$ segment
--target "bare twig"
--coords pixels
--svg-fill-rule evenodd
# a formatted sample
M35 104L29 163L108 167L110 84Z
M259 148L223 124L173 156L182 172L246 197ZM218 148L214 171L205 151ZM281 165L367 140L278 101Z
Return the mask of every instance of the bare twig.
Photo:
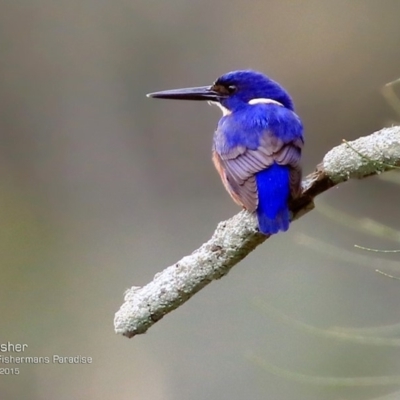
M268 238L257 231L257 226L254 216L242 210L229 220L219 223L211 239L192 253L156 275L152 281L143 287L133 287L125 293L125 301L115 316L114 324L116 332L130 338L138 334L144 333L156 322L188 300L196 293L212 281L220 278L227 274L229 270ZM299 218L314 208L313 201L316 196L336 185L350 179L360 179L383 172L400 165L400 126L386 128L368 136L342 144L329 151L313 173L307 176L303 182L303 194L290 205L294 220Z

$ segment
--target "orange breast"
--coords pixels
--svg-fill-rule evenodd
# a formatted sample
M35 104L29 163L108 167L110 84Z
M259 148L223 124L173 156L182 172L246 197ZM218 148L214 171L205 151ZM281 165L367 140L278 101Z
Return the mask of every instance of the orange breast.
M212 155L212 159L216 169L220 176L225 188L235 203L243 207L245 207L244 206L239 197L234 191L230 184L229 183L226 174L222 161L220 157L216 151L213 151Z

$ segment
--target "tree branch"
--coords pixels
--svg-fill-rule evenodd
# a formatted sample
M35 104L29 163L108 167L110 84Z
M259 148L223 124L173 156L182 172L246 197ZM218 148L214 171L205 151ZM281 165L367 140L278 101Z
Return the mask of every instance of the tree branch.
M152 281L143 287L133 287L125 293L125 301L115 316L114 323L116 333L129 337L144 333L156 322L188 300L196 293L211 282L224 276L234 266L269 237L257 232L257 223L254 216L245 211L241 211L229 220L219 223L211 239L192 253L156 275ZM313 200L319 194L342 182L352 179L360 179L389 170L396 166L400 166L400 126L383 129L375 133L351 142L345 142L329 151L314 172L307 176L303 182L303 194L290 205L294 220L300 218L314 207Z

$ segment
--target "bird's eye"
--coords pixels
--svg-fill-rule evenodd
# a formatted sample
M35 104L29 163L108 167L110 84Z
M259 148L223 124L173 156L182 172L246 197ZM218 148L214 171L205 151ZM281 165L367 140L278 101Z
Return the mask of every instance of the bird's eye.
M219 94L224 97L228 96L234 93L237 89L238 88L234 85L229 85L225 83L219 83L217 80L211 87L211 89Z

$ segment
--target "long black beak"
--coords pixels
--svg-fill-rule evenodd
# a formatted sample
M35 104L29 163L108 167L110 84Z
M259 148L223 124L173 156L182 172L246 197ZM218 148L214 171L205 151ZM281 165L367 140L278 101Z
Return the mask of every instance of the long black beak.
M185 88L179 89L169 90L151 93L146 95L147 97L164 99L189 100L218 101L221 97L225 97L217 92L212 90L212 86L205 86L203 87Z

